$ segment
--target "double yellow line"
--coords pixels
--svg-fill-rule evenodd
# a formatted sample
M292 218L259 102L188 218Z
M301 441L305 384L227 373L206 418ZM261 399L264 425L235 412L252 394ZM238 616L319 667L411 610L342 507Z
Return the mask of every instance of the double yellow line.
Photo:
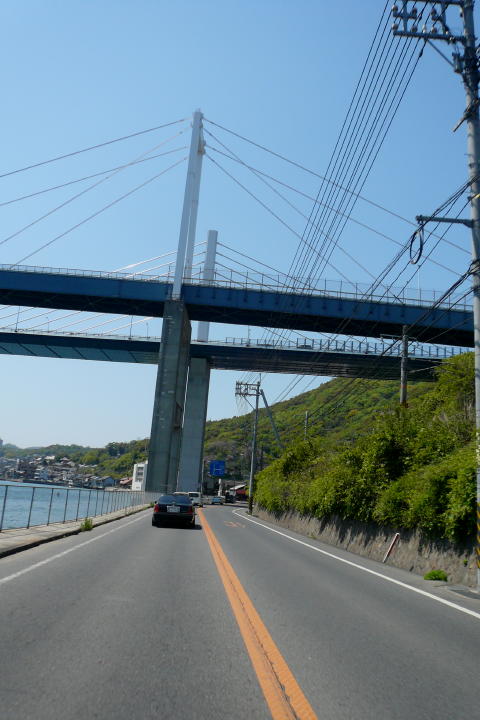
M243 587L207 521L203 511L199 510L202 525L221 579L262 690L273 720L319 720L302 691Z

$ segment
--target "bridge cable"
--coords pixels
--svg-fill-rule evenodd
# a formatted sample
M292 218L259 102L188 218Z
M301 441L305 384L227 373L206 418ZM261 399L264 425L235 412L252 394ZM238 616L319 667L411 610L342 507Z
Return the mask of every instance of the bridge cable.
M188 158L186 156L159 173L151 177L142 183L138 185L126 193L123 194L82 220L72 226L65 231L56 236L33 251L24 256L16 262L10 265L11 268L19 265L42 250L51 245L71 232L99 215L105 211L146 186L183 162Z
M39 162L20 168L0 174L0 179L6 177L55 162L66 158L71 157L119 142L135 137L159 130L170 126L185 122L188 118L182 118L178 120L139 131L91 146L78 150L61 155L55 157L44 161Z
M129 163L114 167L73 180L67 181L61 184L53 186L8 200L6 201L0 202L0 207L3 207L12 204L44 194L75 184L119 170L132 166L147 162L154 159L178 152L187 149L189 146L183 146L178 148L177 148Z
M183 130L146 151L141 155L125 165L123 165L109 175L90 185L39 217L29 223L20 229L6 237L0 241L0 246L13 239L40 222L84 195L117 175L127 168L131 166L144 157L177 137L185 131Z

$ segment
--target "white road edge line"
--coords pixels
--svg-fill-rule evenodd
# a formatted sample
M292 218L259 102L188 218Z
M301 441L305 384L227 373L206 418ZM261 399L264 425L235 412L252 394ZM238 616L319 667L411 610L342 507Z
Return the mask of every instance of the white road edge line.
M480 613L461 606L457 604L434 595L428 592L412 586L383 574L365 567L352 561L342 558L334 554L312 545L306 542L293 537L285 533L270 527L258 521L252 519L245 514L241 514L232 509L232 513L283 537L343 563L375 576L416 593L424 596L476 618L480 620Z
M103 538L140 520L144 519L142 516L133 520L131 520L100 535L96 536L62 552L56 554L44 560L38 562L17 572L0 579L0 585L5 584L21 576L49 563L54 561Z

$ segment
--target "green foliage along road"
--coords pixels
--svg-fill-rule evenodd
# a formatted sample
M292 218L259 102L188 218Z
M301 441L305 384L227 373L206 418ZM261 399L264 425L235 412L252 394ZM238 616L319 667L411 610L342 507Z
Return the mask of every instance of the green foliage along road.
M316 437L293 445L267 468L258 474L255 501L270 511L294 510L318 517L336 516L400 528L417 528L433 536L453 540L467 540L474 532L475 474L474 431L474 392L473 353L449 359L437 370L437 380L434 384L418 386L411 395L408 410L398 407L396 398L378 397L381 383L364 384L362 395L350 395L352 410L343 415L341 423L330 427L325 425Z

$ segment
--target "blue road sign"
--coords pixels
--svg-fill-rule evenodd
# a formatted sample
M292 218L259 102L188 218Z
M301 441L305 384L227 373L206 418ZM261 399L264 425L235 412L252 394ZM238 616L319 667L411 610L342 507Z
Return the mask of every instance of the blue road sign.
M216 460L210 462L210 475L215 476L223 476L225 473L225 461L223 460Z

